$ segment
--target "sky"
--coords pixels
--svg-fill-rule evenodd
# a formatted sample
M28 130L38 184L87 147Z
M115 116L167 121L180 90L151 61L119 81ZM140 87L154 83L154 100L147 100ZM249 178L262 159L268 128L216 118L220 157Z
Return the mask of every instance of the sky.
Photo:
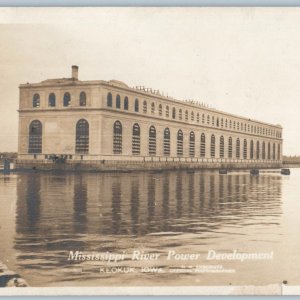
M300 155L300 55L300 8L189 8L0 8L0 127L0 151L17 151L19 84L28 82L33 83L52 78L71 77L71 65L79 65L79 80L120 80L131 86L143 86L157 89L179 100L193 99L223 111L274 124L280 124L283 128L283 155Z

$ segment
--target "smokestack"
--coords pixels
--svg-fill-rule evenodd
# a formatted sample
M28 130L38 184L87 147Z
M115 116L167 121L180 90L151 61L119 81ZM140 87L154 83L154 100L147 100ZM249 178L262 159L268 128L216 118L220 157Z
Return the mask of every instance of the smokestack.
M78 80L78 68L79 70L78 66L74 65L72 67L72 79L74 80Z

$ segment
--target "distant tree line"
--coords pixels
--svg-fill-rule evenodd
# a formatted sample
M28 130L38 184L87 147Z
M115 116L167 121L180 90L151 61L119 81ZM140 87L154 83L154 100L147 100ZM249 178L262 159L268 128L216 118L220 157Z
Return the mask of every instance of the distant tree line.
M283 156L283 163L300 163L300 156Z
M9 159L16 159L17 157L17 152L0 152L0 159L6 159L4 158Z

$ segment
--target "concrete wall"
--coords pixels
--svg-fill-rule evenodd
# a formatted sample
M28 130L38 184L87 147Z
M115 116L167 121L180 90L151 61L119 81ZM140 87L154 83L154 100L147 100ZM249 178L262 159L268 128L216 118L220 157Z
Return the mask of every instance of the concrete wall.
M189 170L204 169L253 169L276 168L281 168L281 162L262 162L258 163L252 162L238 162L234 163L216 162L189 162L177 161L161 162L157 161L153 162L150 161L146 162L124 161L77 161L71 160L64 163L57 163L47 160L41 161L27 160L18 160L16 163L17 170L47 170L76 171L123 171L146 170L176 170L185 169Z
M42 154L75 154L76 123L81 119L85 119L89 124L90 137L89 154L92 155L101 153L100 142L101 136L99 132L101 121L100 114L96 111L91 111L85 112L78 110L73 111L67 110L69 111L55 111L50 114L47 112L40 112L38 116L34 113L30 112L22 114L19 119L20 126L19 133L19 156L23 157L28 156L29 128L30 123L34 120L39 120L42 124L42 129L43 133L42 138ZM34 155L30 155L31 158Z

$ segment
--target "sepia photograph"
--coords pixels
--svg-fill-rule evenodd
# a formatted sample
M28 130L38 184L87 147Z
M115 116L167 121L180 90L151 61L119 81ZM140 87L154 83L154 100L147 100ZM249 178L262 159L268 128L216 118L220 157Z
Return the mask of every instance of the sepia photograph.
M0 296L16 295L300 295L300 184L300 120L300 8L290 7L82 7L9 7L0 9L0 127Z

